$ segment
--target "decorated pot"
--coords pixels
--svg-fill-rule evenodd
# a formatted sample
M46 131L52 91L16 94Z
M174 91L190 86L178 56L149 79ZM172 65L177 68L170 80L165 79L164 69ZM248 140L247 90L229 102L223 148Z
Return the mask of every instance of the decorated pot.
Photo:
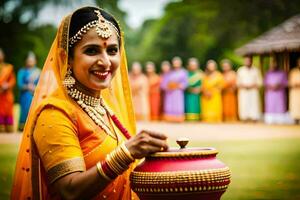
M131 187L137 194L141 200L191 200L195 199L200 200L218 200L226 190L230 182L230 170L225 164L216 158L218 151L213 148L187 148L185 147L188 142L187 138L176 141L182 147L179 149L172 148L165 152L156 153L148 157L134 169L130 176L131 183Z

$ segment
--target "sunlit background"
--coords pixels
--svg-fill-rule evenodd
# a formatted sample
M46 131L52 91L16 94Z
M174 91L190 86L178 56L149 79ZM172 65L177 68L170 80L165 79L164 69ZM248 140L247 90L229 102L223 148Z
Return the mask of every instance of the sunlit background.
M204 69L205 64L208 59L213 59L218 62L225 58L232 60L235 69L242 64L242 57L236 54L235 50L258 36L283 22L293 16L300 14L300 0L289 1L283 0L143 0L0 0L0 46L5 51L6 61L13 64L16 72L24 65L25 59L29 51L35 52L38 60L38 67L42 68L59 24L63 17L79 7L87 5L97 5L113 14L120 22L125 35L125 47L127 51L129 67L133 61L139 61L143 64L148 61L153 61L158 68L162 60L169 60L175 56L180 56L185 66L188 58L195 57L199 59L201 68ZM162 124L140 123L138 127L143 127L167 131L171 134L174 130L174 138L189 132L189 136L196 135L190 146L213 146L218 148L220 152L219 158L230 166L232 172L232 183L223 199L231 200L250 199L300 199L300 128L296 125L275 126L248 124L225 124L220 125L208 124L168 125L162 129ZM0 199L9 199L10 190L20 134L19 133L12 136L0 135ZM15 88L16 101L19 94ZM295 55L299 57L299 51Z
M0 44L6 53L7 61L13 64L17 71L24 63L25 58L29 50L36 52L38 59L38 67L42 66L54 37L58 26L63 17L79 7L87 5L97 5L111 12L120 22L125 33L128 58L129 64L136 60L143 62L150 60L158 64L163 60L167 60L176 55L181 56L185 62L188 57L198 57L203 68L206 60L211 59L218 61L226 57L233 60L235 65L241 64L241 59L234 53L234 49L239 47L262 33L279 24L290 17L300 12L299 1L271 0L240 1L236 0L223 1L219 0L190 0L184 1L172 0L87 0L3 0L0 3Z

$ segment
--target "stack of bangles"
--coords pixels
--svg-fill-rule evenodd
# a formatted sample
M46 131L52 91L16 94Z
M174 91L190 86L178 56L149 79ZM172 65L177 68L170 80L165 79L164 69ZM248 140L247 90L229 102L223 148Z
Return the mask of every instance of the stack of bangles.
M106 179L107 181L111 181L115 179L118 175L120 175L129 168L129 165L135 160L125 145L125 143L123 143L123 144L109 154L107 155L105 160L97 163L96 165L99 175Z

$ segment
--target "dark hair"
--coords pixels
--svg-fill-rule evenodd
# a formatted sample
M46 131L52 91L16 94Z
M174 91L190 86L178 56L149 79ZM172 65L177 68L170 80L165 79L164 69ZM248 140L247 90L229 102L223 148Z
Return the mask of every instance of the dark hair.
M112 23L117 29L118 31L118 35L122 35L121 34L120 28L118 23L112 15L101 9L94 7L84 7L75 11L72 15L70 23L69 34L69 38L73 37L82 27L90 22L98 19L98 17L96 13L93 11L98 10L100 11L102 16L108 21ZM73 54L73 47L69 48L69 55L72 56ZM118 38L119 45L121 45L121 38Z

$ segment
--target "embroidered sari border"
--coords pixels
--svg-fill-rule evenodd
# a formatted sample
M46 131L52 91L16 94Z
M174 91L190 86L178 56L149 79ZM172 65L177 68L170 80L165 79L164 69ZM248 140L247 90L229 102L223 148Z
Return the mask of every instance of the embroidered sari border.
M86 170L85 167L85 163L83 158L79 157L76 158L68 159L49 169L47 173L47 177L50 183L51 184L61 177L71 173L80 171L81 172Z

